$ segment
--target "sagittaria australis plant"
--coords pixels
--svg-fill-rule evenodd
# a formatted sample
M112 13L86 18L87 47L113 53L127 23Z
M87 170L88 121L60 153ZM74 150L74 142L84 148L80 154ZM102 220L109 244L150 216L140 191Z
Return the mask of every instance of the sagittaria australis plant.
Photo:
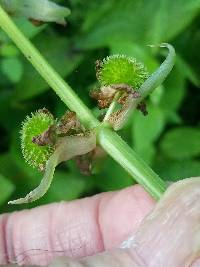
M98 101L100 108L108 108L104 118L101 122L96 119L91 112L69 86L46 61L39 52L20 31L0 6L0 27L5 31L53 90L57 93L60 98L77 117L75 125L69 118L69 113L59 120L53 119L46 110L39 111L26 120L23 127L22 134L24 141L23 146L29 143L30 153L27 160L39 168L44 170L44 176L39 186L24 198L9 202L12 204L19 204L33 201L44 195L51 182L56 165L75 156L85 154L94 149L97 143L112 157L140 184L156 199L159 199L165 190L166 185L154 171L148 166L144 162L121 138L115 131L123 127L131 112L138 108L146 115L145 105L142 102L158 85L162 83L170 72L174 64L175 58L175 52L173 47L168 44L161 44L160 46L168 49L168 55L164 61L157 70L149 76L144 66L133 59L125 56L112 56L102 61L97 61L96 67L97 71L97 75L100 85L99 89L91 92L91 96L95 97ZM31 120L37 117L43 119L45 116L44 125L38 121L38 131L33 127L34 131L27 132L31 124ZM40 161L37 156L31 154L33 146L36 152L42 153L42 158ZM24 155L29 155L28 150L24 149ZM26 134L29 132L30 136L23 135L23 129Z

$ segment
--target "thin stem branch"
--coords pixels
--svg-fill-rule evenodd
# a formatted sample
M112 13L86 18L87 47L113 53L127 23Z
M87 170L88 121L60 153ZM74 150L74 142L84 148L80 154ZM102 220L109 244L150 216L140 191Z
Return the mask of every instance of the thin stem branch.
M107 121L112 113L113 113L117 105L117 101L119 98L121 94L121 92L117 92L115 95L113 100L108 109L104 118L104 121Z
M152 169L143 162L139 157L113 130L108 128L110 126L105 123L100 124L100 122L95 118L91 112L74 92L71 88L57 73L43 57L40 53L20 31L5 12L0 5L0 26L15 43L25 56L58 95L65 104L72 110L76 112L80 120L86 127L93 128L97 127L97 139L101 146L122 166L126 169L129 173L139 184L143 185L148 192L156 199L160 198L160 197L165 190L165 184Z

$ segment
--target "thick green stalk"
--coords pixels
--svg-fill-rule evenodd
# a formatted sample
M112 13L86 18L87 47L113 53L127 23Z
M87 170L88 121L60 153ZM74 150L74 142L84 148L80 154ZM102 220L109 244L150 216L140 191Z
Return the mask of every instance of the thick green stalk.
M93 116L91 112L78 97L71 88L56 72L48 63L39 52L20 31L1 7L0 8L0 26L15 43L26 57L62 100L70 109L76 112L79 118L84 125L91 128L98 127L97 138L102 147L124 168L128 171L139 184L143 185L150 194L156 199L160 198L160 197L165 190L165 184L139 157L114 131L108 128L104 124L100 124L97 119Z
M113 158L137 181L156 199L160 198L164 192L166 188L165 184L155 172L147 166L145 162L137 155L119 135L108 128L100 128L99 135L99 141L101 145L107 152Z

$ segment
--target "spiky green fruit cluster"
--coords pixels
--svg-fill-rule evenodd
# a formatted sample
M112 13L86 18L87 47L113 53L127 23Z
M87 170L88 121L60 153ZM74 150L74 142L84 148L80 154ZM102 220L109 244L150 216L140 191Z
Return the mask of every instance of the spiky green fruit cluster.
M36 111L35 113L31 113L31 116L27 116L25 120L22 124L21 135L21 142L22 152L25 159L28 164L35 168L37 168L40 170L44 169L45 165L47 161L54 151L54 146L52 145L47 145L41 146L33 142L33 138L41 134L45 131L52 125L55 123L53 116L48 112L44 112L44 108L43 110Z
M107 85L105 86L116 84L126 84L130 86L134 89L138 89L147 78L148 77L148 73L145 67L142 63L136 61L136 59L122 55L113 55L104 59L100 64L98 74L97 72L98 79L102 85Z

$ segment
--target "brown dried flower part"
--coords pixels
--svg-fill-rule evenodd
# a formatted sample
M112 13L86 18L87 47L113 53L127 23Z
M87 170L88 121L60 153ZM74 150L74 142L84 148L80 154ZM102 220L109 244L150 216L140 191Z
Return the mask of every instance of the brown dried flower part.
M119 96L118 103L122 105L122 106L126 103L128 96L127 94L123 94L120 98Z
M135 90L130 86L126 84L114 84L116 85L112 85L110 86L118 92L121 92L121 94L118 99L117 102L122 105L124 105L126 102L129 95L132 95L134 99L135 98L138 98L140 96L138 92L138 91Z
M89 176L90 174L91 176L91 170L93 155L93 151L92 151L88 153L83 155L76 156L75 159L76 164L81 174Z
M95 149L84 155L82 155L75 157L75 161L77 166L82 174L85 175L90 175L99 172L102 168L105 157L107 157L107 153L99 146L96 146Z
M116 93L119 92L121 93L117 101L119 104L124 105L129 95L130 95L134 98L139 98L140 96L139 92L136 90L135 90L130 86L126 84L112 84L114 85L107 86L103 86L99 89L96 89L90 92L90 96L96 100L97 100L98 104L98 107L101 109L108 108L112 102L114 98Z
M129 93L132 93L134 89L129 85L123 83L121 84L116 84L110 85L111 88L116 90L117 92L117 90L122 91Z
M44 24L45 24L45 22L37 20L30 18L29 17L29 21L35 26L38 27Z
M90 92L90 96L98 102L98 107L101 109L108 108L110 105L114 97L116 90L115 90L110 87L102 87L99 91L99 89L94 90Z
M95 64L96 76L98 80L99 78L100 71L101 69L102 61L101 60L97 60L96 59Z
M122 106L119 110L116 111L111 114L108 120L111 125L112 125L114 129L120 129L117 127L121 124L120 123L129 111L132 104L131 104L134 98L136 99L140 98L140 94L136 91L134 91L130 94L127 94L119 98L118 102L120 102ZM142 112L142 113L144 116L148 115L148 113L145 102L143 101L142 101L137 104L137 109Z
M53 114L46 108L41 108L43 109L39 109L38 112L46 114L52 117L53 119Z
M32 140L32 142L40 146L50 145L54 145L56 140L55 125L51 125L48 129L41 134L33 137Z
M62 136L68 135L72 135L80 133L85 131L85 129L81 124L77 117L75 112L69 111L67 111L61 118L56 127L56 131L57 135Z
M112 101L112 99L106 99L102 100L98 100L98 105L99 109L104 109L109 107Z

